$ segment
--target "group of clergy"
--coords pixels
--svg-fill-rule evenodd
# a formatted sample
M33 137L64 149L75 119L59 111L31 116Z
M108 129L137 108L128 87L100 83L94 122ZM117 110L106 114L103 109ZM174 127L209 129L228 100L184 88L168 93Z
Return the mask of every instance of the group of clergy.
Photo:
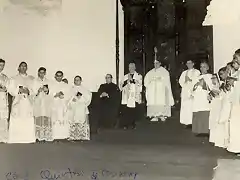
M207 62L202 62L200 65L200 71L194 68L194 62L189 59L186 63L188 69L181 74L179 81L180 86L182 87L181 98L180 123L188 127L192 127L192 132L197 136L204 136L209 138L209 142L213 143L217 147L223 148L230 152L238 154L240 153L240 135L239 131L240 127L240 123L239 119L240 113L240 48L234 52L233 60L223 67L215 74L209 74L209 66Z
M69 86L66 82L62 81L64 75L62 71L57 71L55 75L55 80L51 81L46 78L46 69L43 67L39 68L38 73L38 77L36 78L27 74L28 67L26 62L21 62L18 68L19 73L16 76L9 78L4 74L2 73L6 62L0 58L0 138L0 142L7 143L33 143L37 141L43 142L44 141L53 141L68 140L72 141L79 140L90 140L90 130L88 118L89 111L87 106L91 103L92 93L82 86L82 78L79 76L74 77L74 86ZM9 105L9 94L12 98L12 102Z
M71 141L82 140L90 140L89 110L88 108L92 99L92 93L82 85L82 78L79 76L74 77L74 85L69 85L67 79L64 79L64 73L60 71L55 72L55 80L48 80L46 77L47 70L43 67L39 67L37 78L27 74L28 66L26 62L20 62L18 69L18 73L15 77L8 78L3 72L6 61L0 58L0 142L7 143L29 143L51 141L57 141L67 140ZM169 72L163 67L159 61L155 59L154 64L154 68L148 72L144 78L137 72L135 63L129 63L129 72L123 78L119 87L111 81L113 78L111 74L106 75L106 82L101 85L97 93L99 100L97 116L98 116L99 127L112 127L116 125L125 129L136 129L136 121L139 117L139 106L142 102L142 98L143 85L146 89L147 111L147 116L153 121L164 121L171 116L171 107L174 103L171 86ZM121 115L120 122L118 119L119 111ZM9 96L13 97L10 104Z

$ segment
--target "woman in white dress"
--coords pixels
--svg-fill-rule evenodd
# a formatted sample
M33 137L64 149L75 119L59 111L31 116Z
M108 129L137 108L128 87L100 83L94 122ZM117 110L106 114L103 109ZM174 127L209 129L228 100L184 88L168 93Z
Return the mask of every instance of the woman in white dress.
M89 116L89 112L88 107L91 102L92 97L92 93L88 90L82 86L82 79L79 75L74 78L74 85L72 89L72 97L68 105L68 116L70 124L69 140L90 140L90 133Z
M34 98L36 94L33 89L34 79L32 76L27 75L27 63L25 62L21 62L18 69L19 73L19 74L15 76L10 80L8 88L9 92L13 97L12 109L11 112L10 117L9 134L9 138L8 143L33 143L36 141L35 132L35 128L33 112L33 106Z

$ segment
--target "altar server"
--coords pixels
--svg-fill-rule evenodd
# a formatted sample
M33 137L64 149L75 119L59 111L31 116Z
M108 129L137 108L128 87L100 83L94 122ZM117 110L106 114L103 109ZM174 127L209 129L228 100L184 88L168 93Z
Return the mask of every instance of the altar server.
M182 89L181 94L181 102L180 119L180 123L187 126L192 124L192 113L193 115L192 108L192 100L191 96L194 84L194 83L199 76L200 75L200 71L194 68L194 63L192 60L188 60L186 64L188 68L188 69L183 72L180 77L179 82L180 85Z
M89 111L88 106L90 105L92 97L92 93L88 90L82 85L82 79L79 75L74 78L74 86L72 87L71 94L72 97L69 102L68 107L68 119L70 124L69 135L69 140L90 140L90 134L89 115Z

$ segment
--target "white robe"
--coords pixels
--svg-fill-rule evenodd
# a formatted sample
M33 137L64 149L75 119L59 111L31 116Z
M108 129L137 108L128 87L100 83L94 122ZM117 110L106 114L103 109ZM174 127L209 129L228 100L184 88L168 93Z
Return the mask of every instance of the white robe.
M90 114L89 113L88 106L90 105L92 97L92 93L82 86L73 86L71 93L72 97L69 103L68 104L68 109L69 107L68 114L70 115L69 118L70 122L73 123L84 123L84 122L86 119L86 115ZM77 92L83 93L81 97L76 97ZM73 99L76 99L76 102L73 101Z
M9 115L8 100L8 96L7 92L0 92L0 142L2 142L6 143L8 139L8 119ZM1 73L0 74L0 85L3 87L7 87L8 79L8 78L5 74Z
M231 109L231 105L229 99L230 94L231 96L231 92L223 92L223 90L220 94L220 95L218 98L220 102L218 102L218 108L220 105L220 109L219 112L217 112L216 111L215 122L212 123L210 131L210 137L209 141L213 143L214 143L214 145L218 147L225 148L228 146L229 140L229 121ZM218 116L217 114L218 113Z
M68 115L70 126L70 130L69 139L76 140L90 140L90 128L88 118L89 113L88 106L90 105L92 97L92 93L88 90L82 86L73 86L71 94L73 96L68 104ZM79 97L76 96L79 91L82 95L83 96Z
M40 78L36 78L35 81L35 87L34 87L36 92L38 92L39 88L43 87L43 85L48 85L49 89L49 94L47 95L46 96L45 92L40 92L36 97L34 103L34 117L51 117L51 111L52 101L53 99L50 93L51 89L51 81L50 81L47 79L46 78L42 80Z
M193 98L193 112L210 111L210 106L211 108L208 98L208 94L212 88L213 87L212 80L212 74L204 74L199 76L198 79L199 80L203 78L206 83L209 89L205 90L200 86L197 87L196 90L194 90L192 94Z
M35 127L33 113L33 104L36 93L33 88L34 80L31 76L25 75L21 75L19 74L11 79L9 83L8 88L9 93L13 96L13 100L10 118L9 133L9 138L8 143L32 143L36 141L35 132ZM27 87L30 91L30 95L18 94L19 90L19 86Z
M169 72L165 69L165 68L161 67L159 68L150 70L146 75L144 79L144 85L146 88L147 111L147 116L150 117L156 117L163 116L170 117L171 115L171 106L175 105L174 104L174 101L172 93L170 78Z
M181 102L180 119L180 123L186 125L191 125L192 123L192 108L193 108L191 95L192 93L193 87L196 80L200 75L200 71L196 69L189 69L191 70L187 70L182 73L179 79L179 83L182 89L181 94ZM185 82L185 77L188 76L192 81Z
M53 138L56 139L67 139L69 136L69 122L67 118L67 105L70 99L70 90L71 90L70 86L63 82L60 82L54 81L52 85L51 83L51 89L50 93L53 98L52 107L52 113L51 117L53 125L52 127L53 133ZM60 92L61 90L64 94L64 98L62 99L61 99L58 97L54 97L56 94Z
M135 72L133 76L133 78L136 82L135 84L131 83L127 83L127 85L123 86L125 81L129 80L128 79L129 74L126 74L123 78L120 84L120 89L122 92L122 99L121 104L124 105L125 105L130 108L134 108L136 107L136 103L141 104L142 100L141 91L142 93L142 75L141 75L136 72Z
M51 82L45 78L43 80L39 78L36 78L35 81L35 85L34 87L36 92L45 85L48 85L49 90L49 94L47 94L44 92L43 91L37 94L36 98L35 96L34 107L35 126L36 128L36 138L41 141L43 140L47 141L51 141L53 140L52 133L52 120L51 122L52 106L53 98L50 94L51 84Z
M236 153L240 153L240 130L239 132L240 126L240 119L239 121L240 113L240 76L238 76L238 81L236 81L233 88L232 89L232 95L230 98L231 108L231 112L229 120L229 144L227 150L230 152ZM240 70L235 74L237 74L239 75Z

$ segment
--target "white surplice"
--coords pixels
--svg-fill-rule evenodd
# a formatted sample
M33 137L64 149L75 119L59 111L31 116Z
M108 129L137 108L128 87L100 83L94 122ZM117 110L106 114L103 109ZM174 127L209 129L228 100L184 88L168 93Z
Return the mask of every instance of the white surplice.
M150 70L146 75L144 79L144 84L146 88L147 111L147 116L150 117L158 117L162 116L169 117L171 116L171 106L175 105L174 104L174 101L172 93L170 78L169 72L165 69L165 68L161 67L159 68Z
M72 97L69 103L68 104L68 117L70 125L69 139L72 140L90 140L90 128L88 116L89 114L88 106L90 105L92 97L92 93L81 85L82 86L73 86L71 93ZM78 92L82 94L82 96L77 96Z
M240 119L239 121L240 113L240 71L239 69L236 73L238 80L234 83L234 86L231 91L232 91L232 93L230 99L231 107L231 111L229 121L229 142L227 150L230 152L236 153L240 153L240 130L239 132L240 126Z
M35 81L35 90L36 92L45 85L48 85L49 90L49 94L47 94L44 92L43 91L38 94L37 95L34 102L34 112L36 131L36 138L41 141L44 140L48 141L52 141L53 140L52 133L52 120L51 122L52 104L53 98L50 94L51 85L51 81L45 78L44 79L36 78Z
M181 92L181 102L180 119L180 123L186 125L191 125L192 123L192 108L193 108L192 104L192 100L191 96L194 84L196 81L196 80L200 75L200 71L196 69L189 69L191 70L187 70L182 73L179 79L179 83L182 89ZM193 81L187 81L186 83L185 78L188 77Z
M8 143L32 143L36 141L35 132L35 128L33 112L33 104L36 93L33 88L34 80L32 76L24 75L20 75L20 74L10 79L9 83L8 88L9 93L13 96L13 100L11 112L10 116L9 133L9 138ZM30 93L29 95L23 94L19 94L19 86L27 87L29 89Z
M122 99L121 104L124 105L125 105L130 108L134 108L136 107L136 103L140 104L142 102L142 98L141 94L142 90L142 75L141 75L136 72L133 74L133 78L135 81L135 83L127 83L124 87L124 81L125 83L128 79L129 74L126 74L120 84L120 89L122 92Z
M67 118L67 105L69 101L70 97L70 93L71 87L67 84L63 82L59 82L55 81L51 84L51 89L50 93L53 98L52 107L51 111L52 111L51 119L52 121L52 125L53 139L67 139L69 136L69 122ZM64 95L62 99L58 97L54 97L56 94L60 92L60 91L63 92Z
M218 147L225 148L228 146L229 142L229 121L231 110L231 104L229 100L230 95L231 97L231 92L226 92L222 91L220 94L219 98L222 101L217 104L221 106L219 113L218 111L218 117L216 113L216 119L215 123L212 123L210 131L210 142L214 143L214 145Z
M198 77L198 80L202 79L206 82L207 86L207 90L203 89L202 86L197 86L196 90L194 90L192 94L193 98L193 112L208 111L210 111L210 106L211 108L208 98L208 94L210 90L212 90L213 85L212 82L212 74L203 74Z
M5 92L0 92L0 142L2 142L6 143L8 139L8 119L9 115L8 100L8 95L7 91ZM7 88L8 78L5 74L1 73L0 74L0 84L1 86Z

